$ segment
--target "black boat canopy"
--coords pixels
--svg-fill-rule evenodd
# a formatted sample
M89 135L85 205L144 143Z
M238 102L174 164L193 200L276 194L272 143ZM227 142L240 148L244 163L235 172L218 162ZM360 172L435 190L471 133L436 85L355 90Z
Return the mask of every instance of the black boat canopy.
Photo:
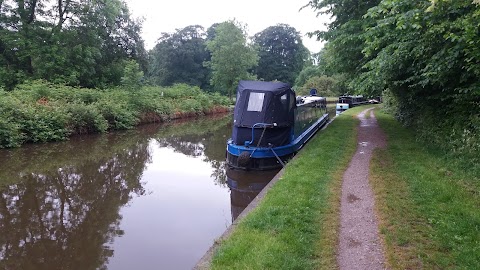
M237 98L234 113L234 126L241 127L251 127L257 123L276 124L277 127L284 127L293 126L294 122L295 93L289 84L281 82L247 81L240 81L237 88Z

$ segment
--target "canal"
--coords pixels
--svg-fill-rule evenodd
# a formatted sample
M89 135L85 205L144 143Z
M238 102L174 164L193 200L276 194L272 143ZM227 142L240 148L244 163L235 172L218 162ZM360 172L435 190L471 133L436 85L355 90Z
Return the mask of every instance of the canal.
M191 269L214 242L276 173L272 172L253 174L225 170L225 142L231 134L231 114L159 125L146 125L133 130L108 134L75 137L66 142L26 145L17 149L0 149L0 269Z

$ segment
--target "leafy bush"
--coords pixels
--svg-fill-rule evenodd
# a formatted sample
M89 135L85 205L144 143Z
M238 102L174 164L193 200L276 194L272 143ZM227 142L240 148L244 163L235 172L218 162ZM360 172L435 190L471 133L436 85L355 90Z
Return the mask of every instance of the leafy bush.
M107 121L110 129L129 129L135 126L138 120L136 116L136 112L130 109L125 102L119 102L115 100L105 100L105 99L95 104L97 106L98 110L101 114Z
M163 96L166 98L172 98L176 99L179 98L192 97L192 98L196 97L202 93L199 87L195 86L190 86L186 84L174 84L173 86L165 88L162 88Z
M298 89L296 91L298 95L308 95L311 88L317 89L317 95L327 97L337 96L338 94L339 93L334 93L335 85L337 82L332 77L328 77L324 75L320 76L314 76L310 78L305 82L303 86Z
M42 142L63 140L66 139L69 134L69 130L67 126L69 118L64 107L58 106L53 106L38 104L34 104L32 105L28 105L23 107L17 119L19 123L21 130L24 134L26 142Z
M174 111L174 107L172 103L166 100L158 100L155 105L156 106L155 111L157 114L162 115L168 115L173 113Z
M217 94L210 95L203 92L198 87L194 87L183 84L177 84L171 87L141 87L134 92L120 87L101 90L77 88L63 85L57 85L41 80L22 83L10 92L0 91L0 148L18 146L25 142L41 142L63 140L71 134L82 134L98 132L104 132L108 130L125 129L131 128L138 124L141 116L150 114L157 115L166 120L175 112L202 113L215 106L227 106L232 104L226 97ZM151 118L158 120L158 116Z
M87 104L75 103L71 103L66 105L66 109L70 116L70 120L69 127L71 132L75 134L83 134L95 132L105 132L108 128L108 121L103 117L101 113L97 108L96 104Z
M213 93L213 94L209 96L212 101L213 104L221 106L228 106L233 105L232 101L227 97L219 94L220 93Z
M21 104L19 100L10 96L8 96L6 92L0 91L0 148L11 147L15 147L20 145L24 142L24 137L21 131L20 126L15 117L19 115Z
M199 101L194 99L186 99L182 103L181 102L179 107L181 111L188 112L200 112L202 111L202 107Z

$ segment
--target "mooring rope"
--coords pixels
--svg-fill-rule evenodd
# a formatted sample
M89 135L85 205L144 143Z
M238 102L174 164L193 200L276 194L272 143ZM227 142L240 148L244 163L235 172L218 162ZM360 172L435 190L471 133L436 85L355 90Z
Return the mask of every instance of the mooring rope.
M285 164L284 163L279 157L273 149L274 148L270 147L271 150L275 156L282 166L283 167L285 167Z

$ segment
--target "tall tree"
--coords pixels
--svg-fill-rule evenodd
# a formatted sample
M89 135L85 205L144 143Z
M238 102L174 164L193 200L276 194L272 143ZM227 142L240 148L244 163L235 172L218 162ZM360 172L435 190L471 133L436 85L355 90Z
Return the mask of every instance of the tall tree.
M459 153L464 157L471 157L472 164L479 162L478 152L480 148L480 117L478 110L480 102L480 31L480 5L478 1L466 0L450 1L424 0L420 1L398 0L367 1L341 0L312 0L309 4L317 10L331 14L334 19L328 30L317 34L328 41L324 57L331 65L330 70L348 75L350 86L364 93L377 95L383 92L390 102L390 108L403 123L415 129L417 136L429 142L434 142L453 153Z
M320 39L327 41L325 48L327 73L334 74L344 74L343 77L350 81L354 78L361 72L364 65L368 60L362 52L365 46L364 42L366 38L362 35L365 29L373 25L374 21L370 18L364 18L364 16L370 8L375 7L382 0L368 0L364 1L356 0L311 0L309 5L321 14L326 14L331 16L332 20L326 31L316 31L309 34L315 35ZM351 92L355 91L355 86L351 84Z
M309 59L310 53L307 48L303 45L300 33L294 28L286 24L279 24L275 26L271 26L256 34L253 39L254 43L257 47L259 52L259 61L256 70L258 77L267 81L279 80L293 84L296 78Z
M247 42L247 34L245 28L238 21L228 21L221 23L215 27L215 35L214 39L207 42L207 47L211 54L211 61L206 62L205 65L211 68L212 72L211 85L218 91L228 94L231 99L238 81L244 79L253 79L256 77L250 71L255 68L258 62L258 56L255 50Z
M1 2L0 9L0 72L0 84L10 88L22 80L29 78L35 79L40 78L55 82L61 82L73 85L92 87L99 87L111 84L120 84L126 59L134 59L140 63L142 67L146 67L146 55L140 34L141 30L141 21L132 20L127 6L123 0L88 1L72 0L11 0Z
M208 87L208 69L203 66L203 62L209 59L209 54L206 48L205 42L206 34L203 27L198 25L192 25L178 30L174 34L163 33L157 44L150 53L150 77L153 82L160 85L171 85L175 83L186 83L192 85L196 85L204 89Z

